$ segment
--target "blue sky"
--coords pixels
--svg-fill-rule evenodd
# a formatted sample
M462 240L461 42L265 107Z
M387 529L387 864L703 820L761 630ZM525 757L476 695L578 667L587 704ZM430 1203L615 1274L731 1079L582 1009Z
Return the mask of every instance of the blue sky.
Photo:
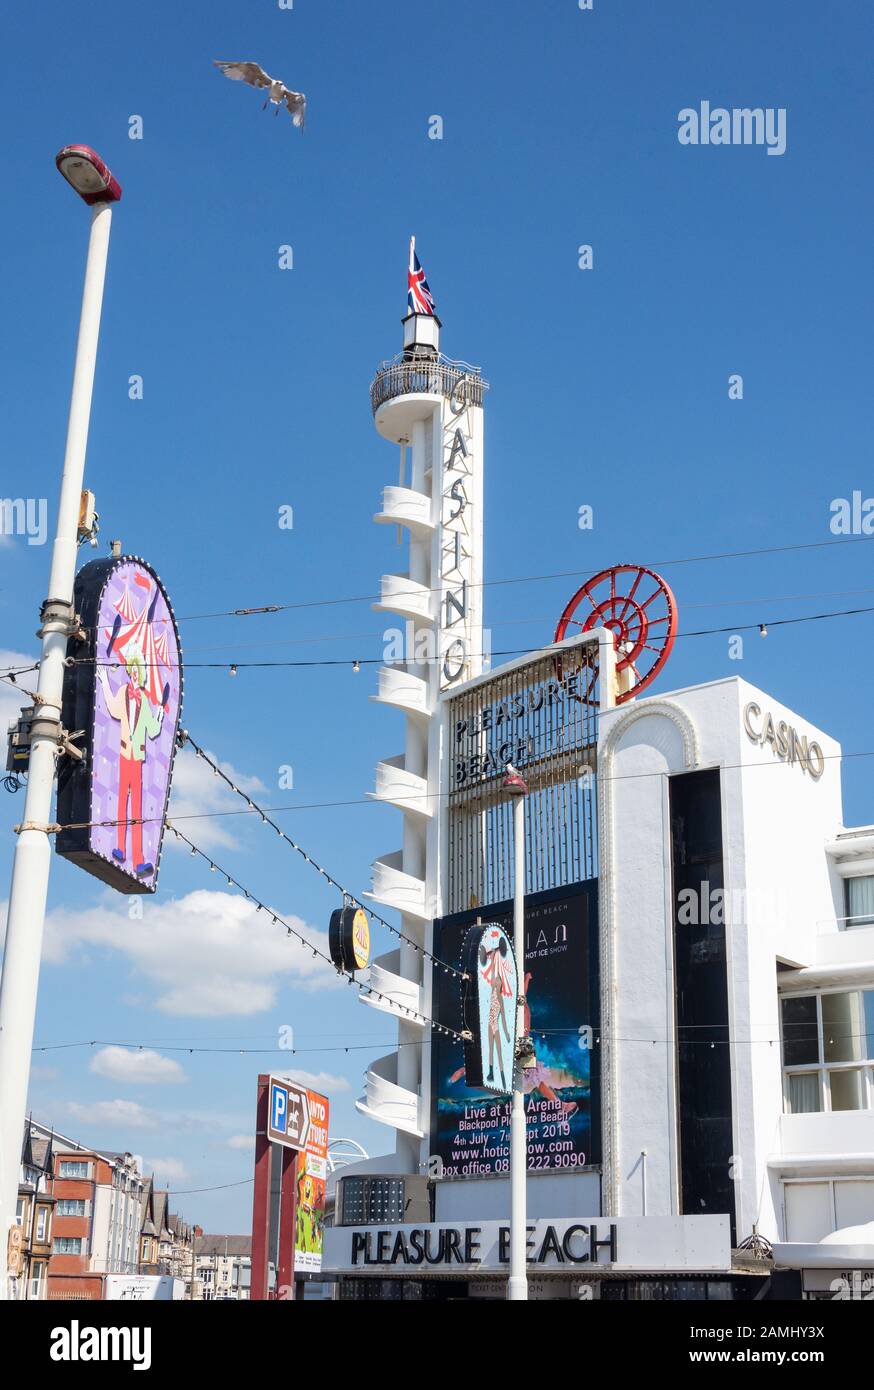
M6 19L6 49L17 56L4 82L7 210L0 232L5 272L3 494L47 497L53 526L88 225L85 211L53 169L54 152L73 140L97 147L125 187L114 221L87 471L101 517L101 548L113 536L157 566L181 617L243 606L368 595L399 562L393 531L371 524L383 485L397 480L397 454L372 430L367 389L376 365L399 350L407 237L415 231L451 355L480 363L491 385L486 416L486 580L533 575L830 540L831 501L872 495L870 8L861 4L598 0L584 13L573 0L412 7L397 0L299 0L286 12L274 0L123 6L95 0L82 20L54 0ZM283 1057L170 1051L178 1047L271 1048L287 1023L302 1050L291 1064L321 1078L331 1093L334 1133L357 1136L373 1154L393 1147L393 1135L354 1111L366 1062L390 1049L393 1027L321 976L304 976L284 938L241 946L240 910L191 857L166 849L159 896L131 923L125 903L67 863L54 863L37 1041L140 1040L160 1056L133 1064L95 1047L38 1053L31 1094L35 1114L86 1141L140 1152L181 1193L175 1205L209 1230L246 1230L251 1188L189 1194L249 1177L255 1074ZM368 886L371 859L401 843L399 816L364 801L377 761L402 747L401 719L368 703L375 670L352 671L352 658L379 656L384 622L362 602L245 619L181 622L187 661L344 658L336 669L222 672L188 667L184 723L271 805L353 800L355 805L287 813L282 824L358 893ZM730 662L726 635L680 639L659 688L742 674L856 751L872 750L873 615L747 634L743 662ZM863 543L664 568L680 602L680 632L874 604L874 547ZM234 819L188 822L189 833L274 906L323 931L336 900L298 858L258 826ZM0 544L0 649L31 656L50 553L19 538ZM486 589L486 617L497 650L547 642L575 582L555 579ZM677 113L700 104L786 108L788 149L680 146ZM257 94L218 75L211 59L254 59L310 98L305 133L261 110ZM847 822L874 820L867 758L844 768ZM12 832L24 799L0 794L0 884L8 883ZM190 811L229 806L189 768L181 784ZM743 374L744 400L728 400L730 374ZM594 247L594 269L579 271L577 247ZM294 791L278 790L280 766L294 767ZM281 245L293 246L294 270L277 268ZM294 530L278 528L280 506L294 507ZM130 375L143 376L143 400L128 399ZM143 140L128 139L130 116L143 117ZM433 114L444 118L444 139L427 138ZM593 530L578 528L580 506L594 508Z

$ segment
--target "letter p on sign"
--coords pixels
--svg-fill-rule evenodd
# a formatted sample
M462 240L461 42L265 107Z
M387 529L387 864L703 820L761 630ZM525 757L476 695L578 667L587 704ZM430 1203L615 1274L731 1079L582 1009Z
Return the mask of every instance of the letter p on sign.
M281 1133L286 1132L287 1091L275 1084L272 1089L271 1102L271 1127Z

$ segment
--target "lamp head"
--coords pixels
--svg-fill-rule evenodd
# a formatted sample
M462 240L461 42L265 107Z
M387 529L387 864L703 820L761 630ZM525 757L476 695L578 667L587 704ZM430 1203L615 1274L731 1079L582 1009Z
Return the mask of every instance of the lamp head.
M508 762L506 766L505 776L502 783L502 787L512 796L524 796L528 794L529 788L527 784L513 764Z
M115 202L120 200L122 193L121 186L101 158L89 147L82 145L70 145L63 148L56 156L55 162L59 171L78 194L89 205L101 202Z

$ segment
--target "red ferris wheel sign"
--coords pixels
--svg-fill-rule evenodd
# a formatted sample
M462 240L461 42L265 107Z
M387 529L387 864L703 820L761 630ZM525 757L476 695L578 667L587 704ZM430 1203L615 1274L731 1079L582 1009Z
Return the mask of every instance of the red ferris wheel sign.
M670 585L654 571L635 565L618 565L600 572L580 587L567 604L555 630L554 642L603 626L614 633L617 653L617 674L623 677L617 703L625 702L649 686L665 665L673 646L677 629L677 604Z

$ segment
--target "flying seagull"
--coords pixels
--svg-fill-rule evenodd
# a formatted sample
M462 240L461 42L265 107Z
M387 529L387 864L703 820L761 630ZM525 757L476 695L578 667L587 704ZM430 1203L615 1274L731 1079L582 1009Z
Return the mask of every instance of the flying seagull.
M273 103L276 108L275 114L278 115L280 106L284 103L292 117L295 126L303 127L305 118L306 98L304 94L290 90L280 80L271 78L256 62L235 62L214 60L214 64L231 80L242 81L257 88L268 89L262 109L266 109L269 103Z

